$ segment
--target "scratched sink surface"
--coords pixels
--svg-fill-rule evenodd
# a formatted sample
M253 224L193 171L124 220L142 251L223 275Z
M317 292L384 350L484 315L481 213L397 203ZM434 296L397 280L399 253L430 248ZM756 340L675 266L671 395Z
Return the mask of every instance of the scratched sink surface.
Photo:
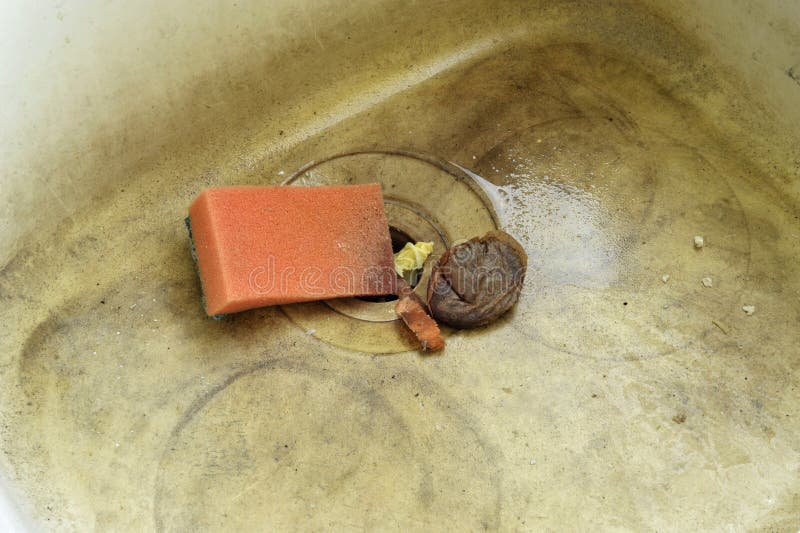
M268 61L248 54L208 75L228 79L208 89L200 82L163 117L129 117L130 138L97 137L81 164L87 174L68 187L94 189L89 204L65 196L52 217L18 239L0 275L2 463L28 514L46 529L148 530L363 529L555 530L564 528L781 530L795 528L800 511L799 275L797 168L790 135L737 77L666 15L638 4L609 7L544 2L535 6L473 2L450 6L435 14L378 6L392 39L376 34L360 19L345 23L309 9L302 27L310 39ZM448 243L498 225L517 236L530 257L525 290L516 309L492 326L472 331L446 330L447 349L438 357L418 354L384 304L338 303L259 309L214 322L205 317L183 222L189 202L203 186L281 183L289 178L338 183L352 172L356 181L380 181L395 203L386 207L396 227ZM93 152L129 157L123 148L149 135L164 138L134 163L109 163ZM383 66L371 59L401 44L404 50ZM371 66L360 78L352 63L360 58ZM693 247L694 235L705 236L705 248ZM344 69L337 78L323 58ZM314 96L291 101L297 90Z

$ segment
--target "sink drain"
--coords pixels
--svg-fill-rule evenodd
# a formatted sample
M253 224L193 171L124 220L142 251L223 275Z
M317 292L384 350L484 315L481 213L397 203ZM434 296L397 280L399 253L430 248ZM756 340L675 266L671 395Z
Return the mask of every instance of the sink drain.
M430 156L399 151L370 151L346 153L308 164L286 179L283 185L338 185L380 183L383 190L385 209L395 248L411 241L429 241L434 243L434 250L421 275L415 290L424 300L431 266L454 241L482 234L498 227L496 209L479 184L460 168ZM340 299L281 306L283 311L298 326L324 341L337 346L370 353L393 353L416 349L416 341L395 314L393 298L345 298Z
M414 243L419 241L414 239L404 232L391 226L390 225L389 229L393 253L397 253L408 243ZM363 301L375 303L381 303L395 301L399 298L395 294L379 296L364 296L356 297L356 299ZM413 283L412 288L416 287L420 281L418 279Z

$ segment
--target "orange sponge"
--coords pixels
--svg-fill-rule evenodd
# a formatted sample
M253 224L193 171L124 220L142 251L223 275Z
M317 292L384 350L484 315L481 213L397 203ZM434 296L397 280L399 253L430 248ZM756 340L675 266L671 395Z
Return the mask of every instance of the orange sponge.
M287 186L214 188L203 190L189 208L189 225L205 299L206 312L212 316L270 305L353 296L373 296L391 294L397 290L390 235L379 184L346 186L296 187Z

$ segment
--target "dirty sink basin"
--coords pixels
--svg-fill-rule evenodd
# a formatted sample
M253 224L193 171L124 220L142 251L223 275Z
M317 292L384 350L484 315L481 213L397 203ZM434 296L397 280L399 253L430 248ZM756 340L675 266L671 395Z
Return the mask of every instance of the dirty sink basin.
M800 522L800 348L800 219L800 6L791 1L382 2L238 2L32 3L13 0L2 7L2 180L0 184L0 436L4 528L59 530L660 530L796 531ZM434 239L440 254L449 243L499 226L516 235L530 256L525 292L515 310L490 327L472 331L446 330L447 351L431 358L417 353L386 302L350 300L255 310L214 322L204 316L183 222L188 204L203 186L348 182L381 181L396 239ZM702 250L692 246L695 234L706 238Z

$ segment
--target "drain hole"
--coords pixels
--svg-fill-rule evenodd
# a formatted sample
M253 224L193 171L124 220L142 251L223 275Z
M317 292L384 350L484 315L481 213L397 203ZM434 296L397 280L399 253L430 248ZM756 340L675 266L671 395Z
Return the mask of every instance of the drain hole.
M380 303L398 300L397 296L392 294L393 295L377 296L360 296L355 298L366 302Z
M404 247L406 243L415 242L408 234L396 228L390 226L389 227L393 253L397 253ZM398 300L396 295L386 295L384 296L365 296L357 297L357 299L368 302L380 303Z
M390 234L392 245L393 253L399 252L406 244L410 242L414 242L411 237L404 232L400 230L390 226Z

